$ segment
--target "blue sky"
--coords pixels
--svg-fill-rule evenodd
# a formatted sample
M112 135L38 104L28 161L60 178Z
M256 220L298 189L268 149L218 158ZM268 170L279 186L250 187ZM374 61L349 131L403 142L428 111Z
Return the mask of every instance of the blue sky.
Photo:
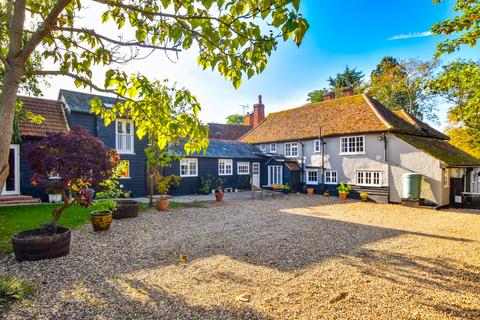
M375 0L301 0L301 11L310 23L310 27L302 45L298 48L290 41L279 46L278 51L273 54L265 71L249 80L245 81L237 91L216 72L202 71L196 64L196 52L182 52L177 63L172 63L161 53L153 55L147 59L132 63L125 69L130 72L141 72L158 79L168 78L189 89L198 97L202 105L201 119L205 122L224 122L227 115L235 113L242 113L241 105L247 104L251 107L256 101L258 94L262 94L267 113L295 107L306 103L307 92L327 86L328 77L344 70L346 65L362 70L367 76L381 59L388 55L403 59L410 58L431 59L440 40L431 36L409 37L409 35L427 32L433 24L453 15L453 0L434 5L432 0L403 0L399 1ZM59 88L76 89L68 79L55 79L45 91L47 97L56 98ZM459 58L471 58L478 59L480 52L478 48L466 48L452 55L447 55L442 58L444 62ZM445 105L440 105L440 128L444 127ZM91 24L93 17L87 16L86 23ZM396 37L404 39L391 40Z

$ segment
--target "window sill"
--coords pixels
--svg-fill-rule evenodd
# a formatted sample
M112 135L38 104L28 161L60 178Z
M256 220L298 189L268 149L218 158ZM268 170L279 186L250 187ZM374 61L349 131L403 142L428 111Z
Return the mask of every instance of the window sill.
M306 182L306 185L319 185L319 183L317 182Z
M380 185L364 184L356 184L356 186L367 187L381 187L384 185Z
M119 179L123 180L127 180L132 178L130 177L119 177Z
M237 173L237 175L250 175L250 173Z
M128 152L116 150L118 154L133 155L137 154L134 152Z
M198 175L180 175L181 178L198 177Z
M287 156L285 155L286 158L298 158L301 157L297 155L295 156Z
M343 152L339 153L339 155L366 155L366 152L362 152L348 153L341 153Z
M217 174L220 176L233 176L233 174Z
M338 182L326 182L323 184L328 185L338 185Z

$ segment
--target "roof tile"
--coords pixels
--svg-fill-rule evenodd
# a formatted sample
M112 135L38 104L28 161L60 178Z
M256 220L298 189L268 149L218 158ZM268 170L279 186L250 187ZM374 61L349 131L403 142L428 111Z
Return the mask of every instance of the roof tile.
M57 101L31 97L22 97L20 99L23 103L23 108L44 117L46 119L40 124L36 124L26 120L20 120L19 126L22 136L41 137L45 136L49 132L55 132L68 131L68 126L62 107Z

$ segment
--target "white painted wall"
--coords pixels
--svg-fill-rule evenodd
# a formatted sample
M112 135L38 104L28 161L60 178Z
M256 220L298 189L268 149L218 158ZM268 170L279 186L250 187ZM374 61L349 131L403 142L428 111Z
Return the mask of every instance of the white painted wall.
M397 137L392 135L388 135L387 140L387 159L391 164L389 165L390 193L390 202L400 202L402 194L402 176L404 173L415 172L422 174L421 197L434 202L438 205L444 205L449 203L449 188L443 186L442 179L442 171L440 161L419 150Z

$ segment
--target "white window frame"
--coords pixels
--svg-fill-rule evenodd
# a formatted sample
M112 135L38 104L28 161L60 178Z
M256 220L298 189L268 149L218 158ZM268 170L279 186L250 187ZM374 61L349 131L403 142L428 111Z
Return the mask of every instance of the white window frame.
M340 155L349 155L362 154L366 154L366 140L365 136L348 136L344 137L340 137ZM362 150L358 150L358 142L361 138L362 144ZM353 142L353 150L352 152L351 146L352 140ZM346 143L345 148L344 147L344 142Z
M321 141L320 139L316 139L315 141L314 139L314 153L318 153L321 152Z
M129 179L131 178L130 169L130 161L128 160L120 160L120 162L126 162L127 164L127 175L125 176L120 176L119 179Z
M305 172L305 180L306 184L311 185L318 185L319 178L319 174L318 170L314 169L307 169ZM310 177L309 173L314 173L316 174L316 178L315 180L311 180Z
M218 175L221 176L228 176L233 175L233 159L219 159L218 162ZM229 168L231 170L226 170Z
M260 150L264 152L266 151L266 144L260 144Z
M115 122L115 139L116 149L119 154L134 154L134 125L133 120L123 119L117 119ZM125 140L123 142L125 145L125 147L120 149L119 146L119 139L123 140L123 136L125 136ZM130 132L129 134L125 133L126 131L126 124L129 123L130 125ZM127 138L130 142L131 148L129 149L126 148L127 142ZM122 127L122 133L118 132L119 127L119 123Z
M250 173L250 163L248 162L237 162L237 174L240 175L249 175ZM241 170L241 168L245 169L247 170Z
M270 146L270 152L272 152L276 153L277 151L277 144L275 143L271 143Z
M285 157L294 158L299 157L299 152L298 143L296 142L292 142L288 143L285 143ZM295 154L294 155L293 150L295 150Z
M443 169L442 172L442 183L444 188L449 188L450 186L450 178L448 169Z
M334 185L338 184L338 171L336 170L325 170L325 179L324 183L327 184ZM335 175L332 175L333 174Z
M268 183L270 187L273 184L283 184L283 166L275 165L271 165L273 166L268 166ZM272 182L273 178L277 178L274 180L280 180L278 181L273 181ZM272 177L272 173L276 176L274 177L273 175Z
M382 173L381 171L373 170L357 170L355 174L356 184L357 185L362 186L381 187L382 185ZM378 174L378 184L374 183L375 178L375 174ZM361 180L359 176L359 175L361 175Z
M179 170L180 174L180 177L197 177L198 175L198 159L196 158L185 158L180 160L180 166ZM182 166L186 166L186 173L182 173ZM194 171L196 172L193 172L191 164L194 164Z

